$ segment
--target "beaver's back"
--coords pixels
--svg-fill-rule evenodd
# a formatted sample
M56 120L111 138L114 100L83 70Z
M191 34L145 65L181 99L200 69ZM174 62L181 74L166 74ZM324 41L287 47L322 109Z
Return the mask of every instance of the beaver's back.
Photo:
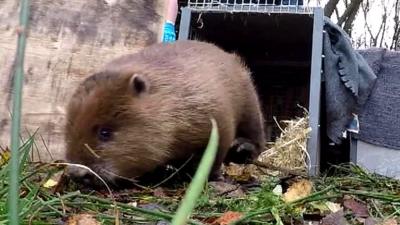
M233 117L238 117L240 113L246 105L245 103L249 93L254 91L249 72L241 61L239 57L234 54L229 54L212 44L195 41L178 41L173 44L158 44L151 46L136 54L124 56L110 63L107 67L108 70L115 71L127 70L142 71L148 77L153 95L153 99L163 105L162 99L168 104L175 99L176 104L166 105L171 107L172 112L188 109L187 115L196 110L197 114L201 113L208 114L215 113L219 109L223 110L227 117L231 112Z

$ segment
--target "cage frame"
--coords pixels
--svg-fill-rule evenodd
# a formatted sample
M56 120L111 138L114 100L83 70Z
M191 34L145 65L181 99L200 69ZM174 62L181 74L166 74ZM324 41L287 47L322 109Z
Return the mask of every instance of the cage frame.
M257 3L237 3L238 0L234 0L234 3L227 3L228 0L187 0L187 7L195 11L220 12L248 12L255 13L253 12L264 13L287 13L308 14L312 14L313 8L307 5L303 4L305 0L301 0L303 3L299 4L299 0L294 0L297 4L285 4L281 2L285 0L269 0L269 2L260 3L260 0L256 0L259 2ZM286 0L291 1L293 0Z
M307 144L307 151L309 155L308 170L308 174L311 176L317 176L320 172L320 156L321 144L320 123L321 101L322 70L323 46L323 36L324 14L323 9L319 6L315 7L308 7L311 9L306 13L313 17L313 30L312 39L311 60L309 100L308 110L309 112L309 123L311 130ZM181 8L181 15L179 29L178 40L188 40L190 37L190 29L192 13L236 13L240 12L263 13L298 13L305 14L305 12L300 12L295 10L281 11L236 11L233 9L227 9L227 11L221 10L212 10L186 6ZM288 7L286 6L273 6L276 7ZM298 8L298 6L289 6L291 7Z

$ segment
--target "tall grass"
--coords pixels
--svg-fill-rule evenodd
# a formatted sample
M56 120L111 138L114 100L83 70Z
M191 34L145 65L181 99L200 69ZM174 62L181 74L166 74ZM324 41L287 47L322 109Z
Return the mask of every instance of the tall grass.
M205 152L203 156L198 169L187 191L181 204L178 209L177 213L172 221L172 225L184 225L188 219L194 208L196 204L196 201L200 195L207 180L209 175L217 153L219 137L216 121L212 118L212 130L209 142Z
M21 195L20 202L18 209L18 224L54 224L62 218L69 217L72 212L95 213L97 218L103 224L118 224L115 222L120 220L125 223L130 223L165 220L170 221L174 220L176 224L187 224L200 225L203 223L190 219L188 219L194 208L197 198L201 193L207 179L217 151L218 143L218 132L216 122L212 121L212 129L209 142L199 167L187 192L175 217L173 213L160 211L149 210L142 208L136 207L126 203L116 203L119 212L123 214L124 218L119 217L118 214L112 214L110 210L114 207L114 203L112 199L98 197L92 194L84 194L78 191L74 191L68 192L68 187L64 187L66 193L62 194L53 192L49 189L44 188L43 184L52 177L54 173L59 172L64 168L55 166L57 163L52 164L40 163L33 163L29 161L29 156L34 146L34 139L36 132L24 142L18 151L19 171L17 178L20 185L18 195ZM10 161L6 161L4 164L0 164L0 225L5 224L11 224L11 218L8 213L10 209L6 204L7 194L11 187L8 177L12 166ZM133 198L141 198L137 196Z
M22 92L24 73L24 64L26 41L26 36L28 27L29 13L29 0L20 0L20 13L18 35L18 42L16 58L16 64L14 76L13 93L12 127L11 136L11 161L9 170L10 174L9 195L8 201L9 207L8 215L9 214L10 225L19 225L19 218L18 216L19 212L18 208L19 198L19 152L20 142L19 138L21 118Z
M19 205L20 195L20 190L19 185L15 188L15 183L19 184L24 181L29 176L26 170L28 163L29 155L34 143L34 136L31 136L17 151L17 165L18 167L16 175L12 163L12 157L15 157L15 154L11 156L10 162L6 163L0 167L0 180L4 180L0 184L0 202L6 203L5 199L7 199L8 204L7 211L5 205L0 205L0 217L0 221L9 224L20 224L19 217L23 214L18 208L26 209L26 204ZM6 214L1 212L7 212L8 216L6 218ZM14 181L14 186L12 185L11 181ZM5 151L1 154L7 154ZM8 180L10 182L3 182ZM16 212L16 219L14 214ZM7 179L8 176L11 179ZM16 178L16 181L12 180ZM7 196L7 192L10 194ZM14 196L11 195L12 192Z

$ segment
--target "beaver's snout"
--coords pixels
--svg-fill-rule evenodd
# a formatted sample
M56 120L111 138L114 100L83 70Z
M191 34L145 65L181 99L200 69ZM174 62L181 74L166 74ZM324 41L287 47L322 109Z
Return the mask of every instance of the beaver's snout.
M128 188L133 187L133 180L129 180L123 179L116 177L110 176L106 176L103 174L97 174L97 176L87 169L74 166L69 166L66 171L67 176L73 181L86 187L91 188L97 190L106 189L106 185L111 188L113 189Z
M96 183L93 181L97 178L92 174L90 173L88 169L86 169L74 166L69 166L66 171L66 173L72 180L76 182L81 183L84 185L86 185L91 186L89 185Z

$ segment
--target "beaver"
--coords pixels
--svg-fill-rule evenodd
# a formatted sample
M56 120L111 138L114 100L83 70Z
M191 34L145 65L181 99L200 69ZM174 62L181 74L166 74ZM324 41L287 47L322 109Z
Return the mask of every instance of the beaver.
M159 43L146 47L139 52L122 56L111 61L101 70L85 79L73 94L67 107L67 121L65 129L66 149L66 158L68 162L86 165L108 182L115 185L119 179L136 180L145 174L172 161L178 161L193 156L201 156L208 143L212 126L210 117L216 120L220 136L217 155L209 180L217 180L221 177L220 168L233 145L240 146L234 151L248 152L247 156L252 160L259 155L264 145L263 118L258 97L249 71L239 56L225 51L213 44L200 41L188 40L168 44ZM76 179L84 180L88 183L94 183L87 170L71 167L68 173Z

